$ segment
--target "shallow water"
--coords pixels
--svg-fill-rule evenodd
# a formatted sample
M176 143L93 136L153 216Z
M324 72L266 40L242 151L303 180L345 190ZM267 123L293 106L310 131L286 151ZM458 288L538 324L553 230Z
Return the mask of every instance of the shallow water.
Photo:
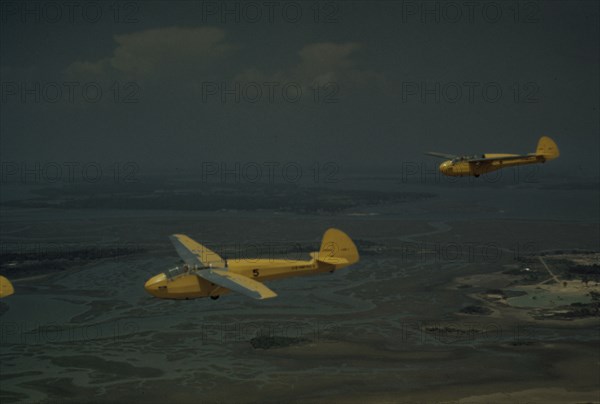
M67 271L15 282L16 295L2 301L9 308L0 318L0 398L3 403L70 398L73 402L98 401L197 402L200 396L207 401L248 402L269 398L287 400L293 385L295 397L314 397L315 385L332 395L350 384L360 392L432 389L442 380L451 385L497 381L516 384L523 380L539 380L540 363L569 352L566 347L558 353L544 344L591 344L598 340L595 327L578 328L516 323L512 320L482 316L456 316L460 309L474 303L469 290L448 289L446 285L457 275L496 272L513 263L511 228L526 240L551 238L555 245L589 247L599 242L576 233L596 217L590 214L589 190L578 194L577 208L562 210L575 200L563 191L528 192L486 189L469 192L440 191L440 197L415 203L370 206L337 215L306 215L266 212L202 212L22 209L3 209L0 232L5 247L30 248L71 248L90 244L111 247L124 244L145 248L145 253L75 265ZM267 284L280 295L275 300L255 301L233 293L213 300L170 301L154 299L143 290L145 280L179 262L166 236L174 232L188 233L218 251L223 247L235 250L252 243L263 245L276 242L291 248L300 242L318 245L322 231L331 225L346 230L353 238L373 243L374 249L352 267L331 274L274 281ZM433 240L437 243L494 242L506 253L491 260L462 255L449 258L428 244L415 243ZM301 344L284 348L254 349L250 341L258 335L303 340ZM536 348L516 352L506 347L524 338ZM572 233L546 233L552 229L572 229ZM494 369L479 369L486 362L495 364ZM541 296L537 304L550 302L549 296ZM377 214L366 216L351 215L357 211ZM464 221L472 227L459 227L454 221ZM523 224L508 219L529 217ZM543 223L550 227L532 227L530 223ZM500 230L508 231L508 236L500 239ZM522 365L514 368L515 357Z

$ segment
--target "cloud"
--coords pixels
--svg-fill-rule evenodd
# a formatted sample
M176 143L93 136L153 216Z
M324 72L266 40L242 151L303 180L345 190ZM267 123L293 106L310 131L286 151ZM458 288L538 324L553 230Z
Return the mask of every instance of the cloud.
M340 44L329 42L324 43L317 43L304 46L298 53L302 61L291 71L298 76L306 79L319 80L322 78L329 80L335 80L336 76L353 69L355 65L355 61L351 59L352 54L361 48L360 44L351 42Z
M110 56L94 61L76 61L66 69L67 77L74 80L106 82L107 87L117 80L135 82L144 90L144 94L162 94L159 98L171 94L177 94L178 99L183 100L187 94L195 96L203 92L203 82L240 84L249 83L278 83L280 88L288 84L298 85L303 94L318 94L330 99L349 94L356 89L379 89L385 88L383 75L361 68L360 54L363 45L356 42L337 43L333 42L321 42L308 44L295 51L291 49L287 57L280 59L281 66L269 70L255 68L256 59L242 60L240 54L233 54L237 47L227 41L225 30L214 27L170 27L147 30L114 36L116 46Z
M299 83L305 88L325 85L329 83L335 83L346 88L356 87L381 86L384 79L382 75L371 71L359 69L355 55L363 48L362 44L355 42L338 43L330 42L307 44L297 52L299 59L298 63L287 69L270 72L266 72L255 69L248 69L236 76L235 80L263 82L267 81L282 82L294 82Z
M78 61L71 64L67 69L67 74L75 77L88 76L97 77L101 76L120 77L138 80L180 76L189 77L206 71L206 69L219 61L232 50L233 46L226 42L224 29L211 27L167 27L113 36L117 46L110 57L94 61Z

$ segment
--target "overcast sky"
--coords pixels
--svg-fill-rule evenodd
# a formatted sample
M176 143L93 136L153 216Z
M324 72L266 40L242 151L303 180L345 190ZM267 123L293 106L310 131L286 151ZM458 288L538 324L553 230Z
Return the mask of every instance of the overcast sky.
M101 162L136 161L143 171L192 168L204 161L249 162L335 162L347 170L370 167L393 170L406 161L429 161L422 151L472 154L480 152L533 152L539 135L554 137L563 155L552 168L588 175L597 175L599 155L599 4L593 1L537 2L490 1L475 5L468 2L285 2L98 2L1 2L1 77L0 156L3 161Z

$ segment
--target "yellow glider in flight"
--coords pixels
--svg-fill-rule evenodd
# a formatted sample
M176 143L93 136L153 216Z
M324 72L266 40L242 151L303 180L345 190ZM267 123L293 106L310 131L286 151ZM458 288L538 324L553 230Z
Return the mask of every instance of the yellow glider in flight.
M498 170L502 168L530 164L542 163L559 157L559 150L555 142L550 138L546 136L542 136L538 142L537 148L535 153L521 155L513 154L487 154L472 156L458 156L432 152L424 153L432 156L444 158L449 160L443 162L439 167L440 172L448 176L473 176L478 177L482 174Z
M212 251L185 235L177 234L169 236L177 252L184 262L183 268L177 267L150 278L145 285L146 291L157 298L180 299L188 299L206 297L216 299L221 295L234 291L255 299L266 299L276 297L276 293L264 285L261 281L271 280L303 275L310 275L338 270L355 263L359 261L359 254L353 241L342 231L332 228L325 231L319 251L310 253L311 260L265 259L238 259L228 262Z
M15 292L13 286L9 280L2 276L0 276L0 298L3 298L11 295Z

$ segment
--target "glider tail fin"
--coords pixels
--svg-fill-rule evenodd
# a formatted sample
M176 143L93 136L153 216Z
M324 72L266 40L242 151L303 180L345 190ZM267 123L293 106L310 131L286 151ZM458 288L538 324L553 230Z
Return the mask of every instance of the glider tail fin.
M313 255L316 260L325 263L330 264L335 266L335 269L340 269L344 267L355 263L359 261L359 256L358 251L354 243L347 234L337 229L331 228L324 233L319 253Z
M552 160L560 156L559 150L555 142L550 138L546 136L542 136L538 142L536 151L535 155L543 156L547 160Z

